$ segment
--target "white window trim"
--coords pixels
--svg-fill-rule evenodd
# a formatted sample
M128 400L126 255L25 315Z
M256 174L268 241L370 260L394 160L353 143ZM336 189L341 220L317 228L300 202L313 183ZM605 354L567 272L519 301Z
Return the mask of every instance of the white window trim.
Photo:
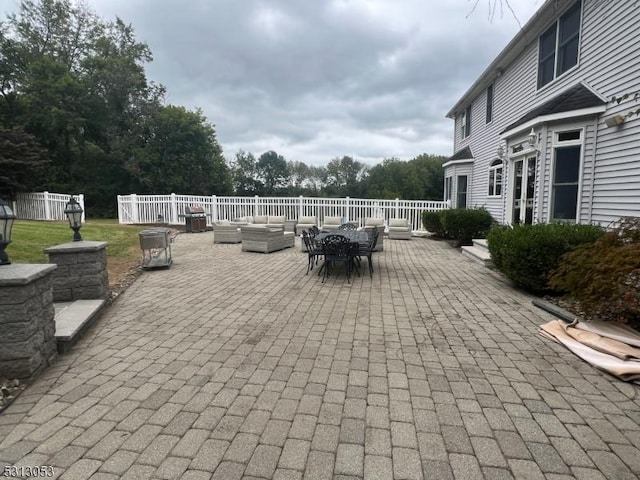
M556 147L580 146L580 163L578 175L578 188L576 204L576 214L575 223L580 223L581 213L581 201L582 197L584 168L586 129L585 124L578 126L566 126L552 131L551 157L549 177L549 195L546 221L549 223L556 221L562 221L562 219L552 219L553 203L554 177L556 158ZM580 131L580 137L578 140L558 141L559 134L572 131Z
M487 198L495 199L496 198L502 198L503 195L505 182L504 183L505 163L502 159L500 164L496 164L494 165L490 164L489 169L489 177L488 190L491 184L491 176L494 175L494 194L487 193ZM495 190L496 185L495 176L498 169L502 169L501 182L501 194L495 194Z
M556 40L554 64L554 78L542 86L538 86L539 72L540 63L539 62L540 38L551 26L551 25L540 34L537 38L537 59L536 80L537 92L541 92L551 85L555 83L566 75L580 67L580 58L581 46L583 38L583 31L582 31L584 16L584 6L585 0L581 0L578 39L577 56L577 60L575 65L559 75L556 74L557 70L559 39L559 26L560 18L570 10L574 6L575 2L570 5L563 13L556 18L554 22L556 26Z

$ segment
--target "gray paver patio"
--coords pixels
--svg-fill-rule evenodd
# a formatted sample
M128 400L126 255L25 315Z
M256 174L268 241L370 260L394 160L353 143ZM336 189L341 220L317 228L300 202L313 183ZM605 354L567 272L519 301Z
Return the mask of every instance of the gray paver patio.
M385 252L375 256L375 277L354 278L349 286L341 273L322 284L316 274L304 275L307 257L296 248L268 255L240 252L240 245L213 244L211 233L178 236L173 247L175 263L171 269L145 272L110 308L69 354L61 357L0 416L0 465L53 465L58 478L372 478L422 479L435 478L638 478L640 474L640 388L606 376L537 334L537 327L553 317L531 305L530 297L509 287L498 275L469 260L447 244L423 239L385 241Z

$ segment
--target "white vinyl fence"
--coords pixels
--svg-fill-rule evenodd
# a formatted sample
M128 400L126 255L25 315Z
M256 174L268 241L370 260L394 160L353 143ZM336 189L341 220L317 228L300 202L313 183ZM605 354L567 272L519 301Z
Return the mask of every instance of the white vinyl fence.
M408 218L414 232L425 232L422 222L422 211L437 211L449 208L449 203L442 201L362 199L351 198L287 197L251 197L171 195L141 195L131 194L117 196L119 224L142 224L165 223L176 225L184 224L184 213L187 206L202 206L207 214L207 224L223 219L231 220L239 217L263 215L284 215L286 219L295 220L302 216L316 216L321 226L325 216L341 216L344 222L353 222L363 225L366 217L384 218L386 225L391 218Z
M18 219L37 220L67 220L64 210L67 203L73 195L45 192L36 193L19 193L13 204L15 214ZM84 194L74 195L73 196L83 208L82 222L85 223L85 215Z

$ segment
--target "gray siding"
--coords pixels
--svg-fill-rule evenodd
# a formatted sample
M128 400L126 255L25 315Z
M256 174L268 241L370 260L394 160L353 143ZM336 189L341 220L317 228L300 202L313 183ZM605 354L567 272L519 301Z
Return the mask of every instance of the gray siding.
M471 136L464 140L460 138L459 111L455 119L454 152L469 144L474 154L473 176L469 205L485 205L498 221L505 221L501 211L506 211L509 173L505 168L505 185L502 199L487 199L489 166L495 158L501 131L533 108L543 103L569 87L583 81L605 98L640 90L640 36L634 34L640 17L640 8L633 2L602 2L598 0L584 0L579 64L573 69L537 91L537 58L538 34L532 34L529 46L498 78L486 78L487 85L494 81L493 123L485 124L486 90L472 101ZM583 151L581 195L579 201L581 222L593 221L606 224L624 215L640 215L640 120L637 116L629 119L620 127L606 127L604 119L618 113L624 113L640 104L629 103L621 105L609 103L607 112L598 119L593 117L570 120L572 126L579 124L585 129L586 135ZM535 219L548 220L551 193L550 186L553 149L552 140L553 131L563 128L562 122L544 126L538 165ZM565 7L573 2L563 1Z

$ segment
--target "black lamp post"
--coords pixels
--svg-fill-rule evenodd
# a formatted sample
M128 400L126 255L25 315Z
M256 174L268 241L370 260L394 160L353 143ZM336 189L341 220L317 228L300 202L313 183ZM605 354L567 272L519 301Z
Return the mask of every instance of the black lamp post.
M0 200L0 265L7 265L11 263L5 251L5 249L11 241L11 232L13 223L16 217L8 203L1 199Z
M83 241L79 231L82 225L81 225L83 209L73 196L72 196L68 203L67 203L65 207L64 212L67 216L70 226L70 227L74 232L73 241Z

